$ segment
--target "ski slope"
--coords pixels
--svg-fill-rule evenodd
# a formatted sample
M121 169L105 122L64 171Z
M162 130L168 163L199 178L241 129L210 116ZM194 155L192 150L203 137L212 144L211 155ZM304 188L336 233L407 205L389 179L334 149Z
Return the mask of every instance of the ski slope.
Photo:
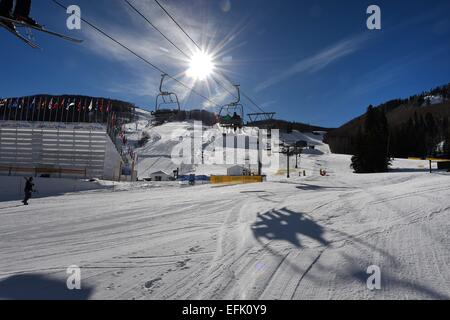
M152 172L163 171L171 175L174 170L179 169L180 174L185 174L194 173L199 175L226 174L227 170L231 165L209 165L214 162L214 154L213 150L220 148L222 153L222 133L225 131L217 125L213 126L202 126L203 132L202 145L205 164L179 164L172 162L172 152L176 146L186 144L190 147L190 139L193 139L195 127L193 122L172 122L164 124L160 126L150 126L150 120L144 113L138 122L127 125L126 127L128 143L133 147L144 133L148 135L149 139L148 143L144 146L135 150L138 156L138 161L136 167L139 179L148 178ZM329 146L323 143L323 133L318 134L306 133L306 134L295 131L290 134L281 133L280 139L287 143L294 143L300 140L306 141L309 146L314 146L316 150L306 150L305 152L311 154L322 154L330 152ZM227 136L232 138L236 136L240 138L247 136L256 139L258 133L257 128L245 127L235 132L227 131ZM233 146L227 146L224 151L227 152L234 151ZM274 174L274 171L262 169L264 174ZM256 145L250 145L250 150L256 150ZM254 164L252 169L257 170L256 164Z
M0 201L0 299L29 298L54 299L406 299L450 299L450 196L450 177L448 173L427 173L427 162L398 160L393 163L394 170L388 173L367 175L354 175L349 168L350 156L330 154L317 136L308 137L318 142L318 151L301 156L301 169L306 171L307 177L300 177L294 169L290 180L279 173L270 176L267 183L235 186L204 185L192 187L182 187L175 183L123 183L110 188L63 194L31 200L28 207L19 206L18 201ZM82 291L66 290L66 268L72 265L81 267ZM382 290L369 291L366 286L367 268L373 264L381 268ZM328 176L319 176L320 168L327 170Z

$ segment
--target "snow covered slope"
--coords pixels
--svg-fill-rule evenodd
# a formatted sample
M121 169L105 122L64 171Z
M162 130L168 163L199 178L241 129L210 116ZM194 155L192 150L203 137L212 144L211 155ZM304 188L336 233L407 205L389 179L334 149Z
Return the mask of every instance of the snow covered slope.
M424 102L423 106L425 106L439 104L443 103L445 100L443 96L439 95L429 95L424 97L425 102Z
M88 191L32 200L29 207L17 207L17 202L0 202L0 298L156 299L450 299L450 293L450 196L450 175L445 173L427 174L426 162L402 160L393 162L397 169L390 173L361 175L350 173L350 157L326 153L304 155L300 166L307 171L307 176L288 179L275 174L268 183L222 187L207 185L186 188L170 184L152 188L146 184L122 184L117 193L110 190ZM66 288L66 267L77 264L82 270L82 291L70 292ZM366 286L367 268L373 264L381 267L382 290L369 291ZM330 174L323 178L317 173L323 167Z
M226 174L226 169L231 165L209 165L214 157L212 144L216 147L223 147L221 142L223 130L218 125L210 127L203 126L203 146L204 158L206 165L196 164L198 165L184 164L181 166L173 162L171 158L174 148L184 143L194 136L194 122L173 122L158 126L154 126L149 125L149 119L142 117L139 121L126 126L128 142L134 146L144 133L148 135L149 139L148 143L143 147L136 149L138 156L137 170L139 178L146 178L152 173L158 171L163 171L170 174L179 167L181 174L193 173L210 175L213 174ZM323 154L330 153L329 147L322 142L324 133L315 134L311 133L302 133L295 131L290 134L281 133L281 140L288 143L294 143L300 140L306 141L309 145L317 148L314 150L304 150L308 154ZM232 138L236 135L239 137L247 136L256 139L257 133L256 128L249 127L245 127L237 132L228 132L227 135ZM250 145L250 149L256 150L256 144ZM269 170L263 172L267 174L275 173ZM230 147L225 149L230 151Z

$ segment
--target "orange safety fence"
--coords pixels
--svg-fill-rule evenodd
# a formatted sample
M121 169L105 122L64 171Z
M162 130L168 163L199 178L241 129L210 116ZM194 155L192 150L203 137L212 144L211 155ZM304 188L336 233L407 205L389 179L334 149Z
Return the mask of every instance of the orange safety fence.
M262 176L211 176L210 180L211 184L241 184L256 183L260 183L264 181L264 177Z

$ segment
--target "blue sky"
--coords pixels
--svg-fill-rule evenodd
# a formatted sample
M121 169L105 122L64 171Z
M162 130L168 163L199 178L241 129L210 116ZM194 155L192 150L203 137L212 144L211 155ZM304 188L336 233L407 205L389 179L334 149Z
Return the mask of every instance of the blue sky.
M450 4L448 0L418 1L312 0L282 0L278 1L254 0L160 0L193 38L215 56L215 63L220 71L235 82L265 110L277 112L276 117L331 127L336 127L364 112L369 104L378 104L393 98L404 97L450 82ZM43 49L31 50L4 30L0 30L0 61L1 65L0 98L42 93L59 94L80 94L116 98L132 102L147 109L152 109L161 74L83 23L81 31L70 31L65 28L66 13L49 0L33 0L32 16L47 27L86 40L79 46L46 35L35 33L35 40ZM60 0L65 4L79 4L83 17L91 21L169 73L221 105L234 99L214 81L195 82L184 74L189 65L184 57L121 0ZM130 0L156 25L184 51L190 54L194 49L193 45L157 6L153 0ZM206 108L217 111L203 100L171 81L167 87L178 93L185 109ZM366 8L372 4L380 5L382 12L382 31L369 31L366 26ZM247 113L257 111L246 99L242 100ZM233 89L219 73L215 78L231 91Z

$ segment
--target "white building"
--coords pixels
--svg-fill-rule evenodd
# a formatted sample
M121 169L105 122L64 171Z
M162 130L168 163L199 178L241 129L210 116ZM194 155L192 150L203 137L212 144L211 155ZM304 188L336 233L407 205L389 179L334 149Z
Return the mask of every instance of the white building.
M239 165L235 165L228 168L227 169L227 175L230 176L244 176L247 171L248 170L244 167Z
M98 178L108 180L118 180L123 163L121 156L108 135L104 124L76 123L30 122L18 121L0 121L0 175L32 175L36 177L45 176L58 178Z
M163 171L158 171L151 173L150 176L151 181L169 181L173 180L173 176Z

